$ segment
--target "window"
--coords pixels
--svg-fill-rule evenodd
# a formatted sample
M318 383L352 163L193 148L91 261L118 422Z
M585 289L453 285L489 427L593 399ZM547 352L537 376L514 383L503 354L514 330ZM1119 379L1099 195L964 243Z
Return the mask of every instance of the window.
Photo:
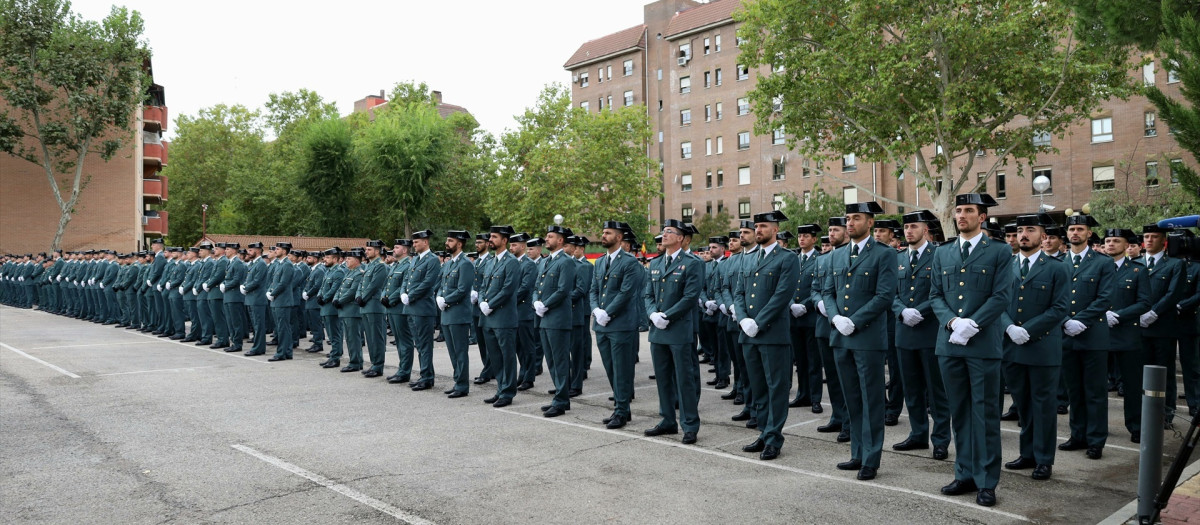
M683 94L690 93L691 87L690 76L685 76L680 78L680 93Z
M657 70L657 80L660 81L662 80L662 70L663 69L659 68Z
M705 71L703 75L704 81L704 86L706 89L711 87L711 72L707 71Z
M750 168L747 166L742 166L738 168L738 185L746 185L750 184Z
M783 108L783 96L775 96L772 101L772 108L774 112L781 112Z
M1093 184L1093 190L1109 190L1115 188L1115 171L1114 166L1099 166L1092 168Z
M803 191L802 201L805 211L809 210L811 201L811 191Z
M623 96L624 102L625 107L633 106L634 100L633 90L629 90L624 92Z
M664 140L663 131L659 131L658 134L658 142L661 144L663 141Z
M785 162L783 159L773 160L772 181L780 181L785 180Z
M1034 133L1033 138L1033 145L1037 147L1049 147L1051 144L1051 136L1050 132L1046 131L1040 131Z
M604 79L604 69L605 68L601 67L597 69L597 79L598 83L603 83Z
M783 194L774 194L772 201L772 209L778 211L776 210L780 210L783 204Z
M1145 163L1146 185L1149 187L1155 187L1159 185L1158 166L1158 161L1150 161Z
M1031 178L1031 182L1039 176L1045 176L1051 183L1049 187L1047 187L1046 191L1039 193L1035 188L1032 193L1034 196L1043 195L1050 195L1053 193L1052 180L1052 170L1049 168L1035 168L1033 171L1033 177Z
M842 171L857 171L857 163L856 158L854 152L843 156L842 167Z
M580 102L579 107L586 111L589 111L589 102L587 101L584 101Z
M720 52L721 50L721 36L722 35L718 34L714 36L714 52Z
M681 126L686 126L691 124L691 113L690 109L685 109L680 111L680 118Z
M751 218L751 206L749 200L745 198L740 198L738 204L738 211L739 219L747 219Z
M843 200L844 204L853 204L859 202L858 197L858 189L852 186L848 186L843 188Z
M716 136L716 152L718 155L723 154L723 138L722 136L718 136L717 138Z
M1092 143L1105 142L1109 142L1113 140L1112 123L1112 117L1105 117L1103 118L1092 119L1091 123L1092 133Z
M1142 66L1142 71L1143 81L1144 85L1149 86L1154 85L1155 81L1155 65L1153 61L1150 61Z
M749 70L748 66L741 64L737 64L737 81L749 80Z
M987 193L987 172L977 172L977 189L972 193Z
M604 97L600 97L599 99L598 97L598 111L602 111L605 106L604 101Z
M711 42L710 38L703 38L703 51L704 55L710 54L711 50Z
M623 63L623 76L631 76L633 73L633 60L625 60Z
M679 51L678 56L685 60L691 60L691 54L690 43L679 44Z
M705 140L706 156L708 156L712 155L712 139L710 138L706 138Z
M996 179L996 198L1006 198L1006 176L1004 172L997 172Z
M772 142L775 145L779 145L784 144L786 139L784 130L782 126L774 130L773 129Z
M723 74L721 68L717 68L714 70L715 82L716 86L721 86L723 81Z
M579 75L579 76L581 87L585 88L589 86L589 77L588 73L583 73Z
M750 145L750 133L747 131L743 131L738 133L738 150L744 150L749 149Z
M723 202L723 200L718 200L717 203L717 207L716 209L718 214L724 211L725 209Z
M681 181L682 191L687 192L692 191L692 175L689 173L683 173L681 177Z
M681 159L691 159L692 155L691 141L686 141L681 143Z
M681 209L681 216L682 222L687 223L691 223L694 215L694 210L691 204L684 204Z
M1149 137L1153 137L1157 136L1156 123L1156 113L1152 111L1148 111L1144 113L1145 128L1143 136Z
M737 113L739 116L746 115L750 112L748 98L745 97L737 99Z
M1178 65L1173 63L1167 64L1167 71L1168 77L1167 79L1168 83L1176 83L1180 81L1177 70L1172 67Z
M1177 158L1170 161L1171 184L1177 184L1180 182L1179 175L1180 170L1183 168L1183 163L1182 159Z
M723 115L723 105L720 101L715 104L715 117L717 120L721 120Z
M723 169L719 169L717 170L716 181L716 187L718 188L722 188L723 186Z
M607 80L611 80L612 74L612 66L607 64L606 69L606 78Z
M936 193L940 194L942 192L943 188L943 182L944 178L942 177L937 177L935 180L935 187Z
M712 202L707 200L706 205L706 214L711 215L713 212L712 206Z
M810 159L804 159L801 164L802 170L802 177L809 177L813 174L810 166Z
M704 114L705 122L710 122L711 120L712 115L711 106L706 104L704 107Z
M611 109L613 105L612 96L608 94L606 102L607 107Z
M711 189L713 186L713 173L711 169L706 171L705 189Z

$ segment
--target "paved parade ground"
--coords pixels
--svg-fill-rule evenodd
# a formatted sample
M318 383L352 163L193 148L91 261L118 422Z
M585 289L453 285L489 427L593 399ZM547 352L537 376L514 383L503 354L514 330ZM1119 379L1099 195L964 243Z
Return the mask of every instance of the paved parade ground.
M906 421L887 429L882 465L875 481L862 482L833 466L849 458L849 446L815 430L830 414L814 415L808 407L791 409L781 457L768 463L741 451L758 433L728 419L739 410L707 386L701 397L699 443L682 446L676 436L645 438L641 431L657 423L657 400L644 333L631 425L610 431L599 422L612 411L599 357L567 416L543 419L538 408L550 401L548 376L540 376L535 388L517 395L512 406L497 410L481 401L495 392L495 382L473 388L468 398L446 399L450 366L443 343L435 345L436 386L424 392L318 366L322 355L296 351L295 360L273 363L98 324L0 306L0 522L13 523L493 523L1094 523L1104 520L1135 498L1138 451L1120 423L1121 398L1111 397L1110 437L1102 460L1087 460L1082 452L1058 452L1052 480L1037 483L1023 473L1003 472L996 508L976 506L973 495L947 498L937 490L952 480L953 460L933 461L928 450L900 453L889 448L908 434ZM1003 422L1004 461L1016 458L1018 426ZM1181 437L1169 432L1166 450L1173 455ZM389 344L387 377L394 371L395 351ZM1060 442L1068 433L1066 415L1059 418ZM471 347L473 376L479 371L477 348Z

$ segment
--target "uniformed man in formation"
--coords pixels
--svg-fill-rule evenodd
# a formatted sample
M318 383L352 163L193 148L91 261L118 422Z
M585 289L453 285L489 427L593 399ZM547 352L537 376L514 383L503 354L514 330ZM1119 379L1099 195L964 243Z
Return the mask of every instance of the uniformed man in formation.
M1083 450L1089 459L1101 460L1108 435L1108 391L1119 385L1133 397L1140 392L1143 364L1166 366L1168 383L1160 414L1165 428L1171 428L1180 397L1193 417L1200 409L1199 254L1178 253L1190 230L1107 228L1088 215L1074 214L1062 226L1046 213L1020 216L1002 227L988 216L996 201L988 194L961 194L955 198L954 219L958 237L938 245L943 228L934 214L924 209L902 215L902 226L874 218L884 210L875 202L849 204L844 215L781 233L782 212L758 213L725 236L708 237L701 259L691 248L695 226L667 218L647 268L635 255L639 242L626 222L604 221L595 264L586 256L589 240L561 224L547 227L543 240L500 225L474 237L464 229L445 232L445 252L432 253L433 230L395 240L388 255L378 239L358 248L305 252L280 241L265 255L263 243L201 243L184 250L154 238L149 250L129 253L95 250L0 256L0 302L234 352L256 357L276 345L272 362L291 360L300 340L311 333L309 352L327 352L319 366L378 378L384 371L388 330L397 349L398 369L388 380L420 391L434 387L434 332L439 323L452 367L448 399L470 394L469 345L478 344L482 366L473 384L498 380L495 394L483 400L498 409L512 404L516 392L529 390L545 364L554 387L544 417L562 417L582 391L590 365L594 336L611 394L612 413L599 422L611 430L625 427L633 419L634 367L640 357L639 331L647 330L660 419L645 436L682 435L683 444L696 444L699 428L700 352L712 362L710 385L743 410L732 418L759 432L743 449L769 461L780 455L789 408L832 409L829 421L813 429L850 443L850 459L836 466L866 481L880 474L884 431L906 406L911 430L892 450L928 450L935 460L945 460L954 441L953 481L940 489L946 495L974 494L979 505L995 505L1000 470L1029 471L1035 481L1051 478L1056 450ZM1003 465L999 443L1004 388L1013 396L1009 416L1020 424L1019 449ZM1120 404L1130 441L1140 442L1142 404L1133 398ZM1069 414L1070 438L1057 444L1057 414ZM372 365L364 367L364 345Z

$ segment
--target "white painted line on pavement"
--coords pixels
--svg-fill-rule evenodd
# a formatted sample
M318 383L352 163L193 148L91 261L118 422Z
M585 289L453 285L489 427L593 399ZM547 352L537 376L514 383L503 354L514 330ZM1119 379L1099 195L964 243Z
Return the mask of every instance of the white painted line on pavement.
M406 512L391 505L366 495L341 483L337 483L329 479L278 458L268 455L246 446L234 443L231 447L269 464L304 478L393 517L411 525L435 525L434 523Z
M823 420L825 418L817 418L808 420L797 423L790 425L785 426L780 430L786 430L813 423Z
M969 498L958 499L911 489L872 482L867 482L791 467L775 462L762 461L755 458L739 456L703 447L647 437L620 431L592 427L556 418L550 419L508 410L502 407L499 411L544 422L566 425L596 432L608 433L623 439L633 439L676 448L687 451L705 454L766 468L770 468L821 479L858 485L862 487L882 489L934 500L974 510L998 515L1025 522L1033 522L1029 517L977 505Z
M100 377L147 373L164 372L186 372L210 368L217 368L214 364L213 366L192 367L182 368L161 369L133 371L102 374L97 374L90 377Z
M136 335L152 339L159 342L177 344L186 348L192 349L196 349L214 353L221 355L238 358L257 363L266 364L268 363L265 361L261 361L235 353L227 352L195 345L182 343L178 341L169 339L163 340L156 336L148 335L140 333L133 333Z
M82 377L60 367L28 354L7 344L0 343L0 345L9 350L58 372L69 377L76 379Z
M107 343L91 344L71 345L49 346L29 348L29 350L54 349L90 347L113 346L143 344L150 344L154 341L147 341L143 342L117 342Z

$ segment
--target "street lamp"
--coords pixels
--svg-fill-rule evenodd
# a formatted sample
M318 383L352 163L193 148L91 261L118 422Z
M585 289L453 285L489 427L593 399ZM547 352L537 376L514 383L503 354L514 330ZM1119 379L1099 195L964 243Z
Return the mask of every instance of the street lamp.
M207 204L202 204L202 240L206 238L206 213L208 206Z
M560 214L556 214L553 218L554 223L557 225L561 225L564 219L564 217Z
M1050 187L1050 179L1043 175L1039 175L1033 179L1033 189L1038 192L1040 201L1039 212L1048 210L1047 209L1044 203L1044 194Z

